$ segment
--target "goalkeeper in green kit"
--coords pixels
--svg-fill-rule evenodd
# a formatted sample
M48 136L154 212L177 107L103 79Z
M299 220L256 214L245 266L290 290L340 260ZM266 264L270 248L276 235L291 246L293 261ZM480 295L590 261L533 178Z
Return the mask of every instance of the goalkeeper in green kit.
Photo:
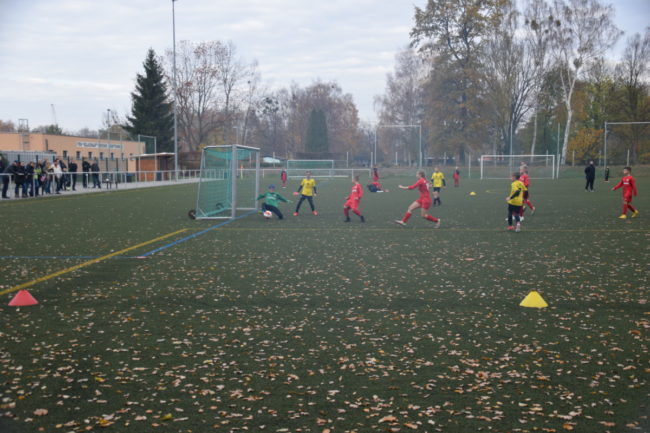
M283 215L278 207L278 201L288 203L289 201L280 194L275 192L275 185L272 184L268 186L268 191L263 194L259 195L256 200L265 199L265 201L262 205L262 211L269 211L276 215L281 221L283 219Z

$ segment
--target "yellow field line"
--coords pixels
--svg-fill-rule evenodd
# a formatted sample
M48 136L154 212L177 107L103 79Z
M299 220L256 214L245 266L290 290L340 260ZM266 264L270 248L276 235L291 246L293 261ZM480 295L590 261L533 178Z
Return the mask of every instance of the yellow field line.
M119 251L108 254L62 270L53 273L2 291L0 291L0 296L35 285L36 284L59 276L96 263L127 252L150 244L186 231L188 229L182 229L177 231L167 234L145 242L129 247Z

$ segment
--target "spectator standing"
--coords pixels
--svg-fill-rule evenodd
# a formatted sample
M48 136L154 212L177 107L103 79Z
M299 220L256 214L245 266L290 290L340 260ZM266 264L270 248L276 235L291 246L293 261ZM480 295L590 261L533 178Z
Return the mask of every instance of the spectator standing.
M83 188L87 188L88 186L88 180L90 168L91 166L89 162L84 158L82 160L82 168L83 176L82 178Z
M22 192L22 198L26 197L27 193L27 186L25 180L25 168L20 161L16 161L14 172L15 194L16 198L20 197L20 192Z
M90 168L92 172L93 180L93 188L97 188L101 189L101 183L99 177L100 168L97 160L96 158Z
M9 196L7 195L9 184L11 180L13 169L14 163L10 164L6 167L4 167L4 163L0 160L0 165L2 165L2 169L1 173L3 174L2 179L2 185L3 183L2 192L2 199L9 199Z
M34 194L37 197L41 191L42 186L43 172L42 165L37 160L35 164L34 163L34 167L33 182L35 187Z
M593 160L590 160L587 166L584 171L585 172L586 182L585 190L591 192L593 192L593 188L594 182L596 175L596 171Z
M62 190L67 190L69 186L69 176L67 172L67 166L63 160L59 158L59 164L61 168L62 172Z
M25 185L24 189L26 190L26 195L33 197L35 188L34 179L34 162L30 161L24 168L25 176Z
M53 174L54 178L54 182L56 182L56 188L55 193L59 195L62 188L63 176L63 172L61 167L60 162L57 158L54 162L52 169Z
M54 181L54 173L53 164L51 163L46 159L45 162L45 172L46 176L45 187L45 192L48 194L52 194L51 189L52 191L52 184Z
M68 172L69 170L69 175L71 178L71 185L72 191L76 191L76 187L77 177L78 166L76 162L73 161L69 163L69 167Z

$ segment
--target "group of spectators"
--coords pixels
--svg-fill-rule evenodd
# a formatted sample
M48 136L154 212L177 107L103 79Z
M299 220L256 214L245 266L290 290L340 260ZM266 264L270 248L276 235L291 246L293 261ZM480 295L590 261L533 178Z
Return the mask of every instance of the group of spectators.
M0 157L0 176L2 180L2 199L10 199L8 194L10 185L13 181L15 198L35 197L47 194L59 194L63 191L69 190L76 191L78 164L72 160L68 165L61 159L57 158L51 163L46 159L39 161L31 161L25 164L18 160L8 165ZM84 159L81 164L83 188L88 188L90 175L92 174L92 188L102 188L99 175L100 167L96 159L91 163Z

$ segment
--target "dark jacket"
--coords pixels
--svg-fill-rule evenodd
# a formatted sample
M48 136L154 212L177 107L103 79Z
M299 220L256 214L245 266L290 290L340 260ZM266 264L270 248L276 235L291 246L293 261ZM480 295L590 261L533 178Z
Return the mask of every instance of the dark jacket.
M587 166L584 171L587 179L595 179L595 166L591 164Z
M90 170L90 163L87 161L83 161L82 164L82 171L85 172L89 172Z
M25 168L21 165L19 166L14 166L14 181L16 185L23 185L23 184L25 180Z
M95 173L100 172L100 168L98 164L99 163L93 163L91 166L91 171Z
M78 169L78 165L74 162L71 162L69 165L69 169L68 171L72 173L76 173Z

